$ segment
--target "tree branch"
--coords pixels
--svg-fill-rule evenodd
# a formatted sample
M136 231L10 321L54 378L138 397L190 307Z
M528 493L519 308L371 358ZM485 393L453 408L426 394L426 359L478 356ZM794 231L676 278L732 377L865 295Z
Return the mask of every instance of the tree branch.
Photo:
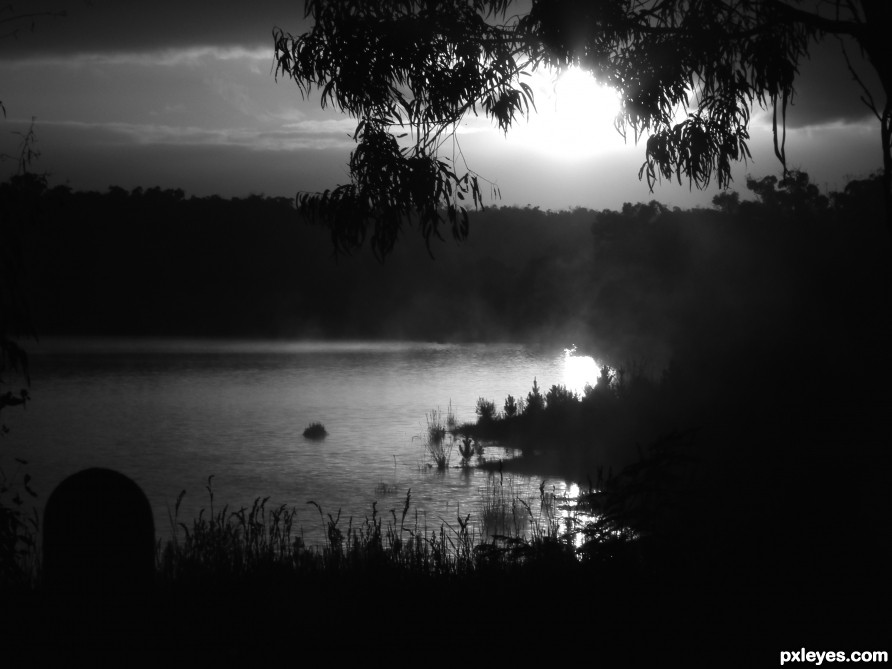
M781 14L788 18L788 23L794 24L799 23L813 30L826 34L859 36L864 31L861 22L827 18L811 12L805 11L787 4L781 0L775 0L773 4Z

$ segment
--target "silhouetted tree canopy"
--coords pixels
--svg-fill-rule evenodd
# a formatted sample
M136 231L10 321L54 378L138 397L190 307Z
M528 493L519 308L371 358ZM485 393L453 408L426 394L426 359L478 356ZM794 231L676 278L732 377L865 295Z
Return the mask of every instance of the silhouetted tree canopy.
M318 90L323 107L330 105L358 119L350 162L350 183L319 193L298 195L299 208L326 224L338 249L360 247L368 236L376 254L388 254L404 226L416 222L427 241L447 225L459 239L467 234L466 204L482 206L478 175L465 164L453 133L466 116L483 114L505 132L534 106L533 92L523 79L534 68L579 66L619 92L622 101L617 130L648 138L639 178L646 178L651 188L659 179L687 180L692 186L705 187L714 179L724 188L730 184L732 162L748 159L748 125L753 104L774 110L775 152L786 170L784 144L786 108L793 95L798 66L808 55L811 43L827 35L852 37L879 75L887 100L876 103L865 87L865 100L881 121L887 210L892 210L892 107L892 66L885 56L886 29L892 22L892 5L884 0L812 2L768 0L535 0L526 14L510 14L511 0L383 0L307 0L304 14L314 22L311 30L296 37L276 27L274 31L277 74L291 78L305 97ZM677 111L689 108L686 118L676 123Z

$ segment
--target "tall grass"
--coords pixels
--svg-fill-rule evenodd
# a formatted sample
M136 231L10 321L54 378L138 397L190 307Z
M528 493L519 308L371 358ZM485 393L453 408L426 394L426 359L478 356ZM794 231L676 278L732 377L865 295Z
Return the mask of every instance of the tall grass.
M250 508L244 506L232 511L228 505L214 512L214 495L211 476L206 487L210 502L210 512L202 508L198 516L189 525L179 520L179 510L186 491L181 492L170 515L171 539L165 544L159 539L157 543L157 564L160 576L169 582L192 577L198 578L242 575L273 565L294 564L305 551L302 535L294 524L298 509L284 505L267 509L268 497L255 499Z
M448 430L449 425L455 425L455 420L450 404L449 409L445 418L439 408L432 410L425 415L426 423L425 434L422 438L425 451L438 470L445 470L449 465L449 461L454 444L454 437Z
M482 497L481 520L481 531L485 537L494 538L524 535L529 525L530 511L529 502L521 499L515 487L513 478L508 480L506 487L502 474L490 473L485 486L481 493Z
M428 527L413 508L410 488L401 507L382 515L374 502L370 514L361 520L343 517L340 511L330 513L313 501L306 503L316 510L324 538L322 546L307 546L302 529L296 526L297 507L285 505L268 508L269 498L256 498L251 506L233 510L227 505L215 511L212 477L208 480L209 509L202 509L189 525L179 519L179 508L186 491L180 494L170 515L171 539L157 544L158 577L165 583L209 584L270 574L330 573L339 574L373 571L381 576L394 570L428 576L470 574L484 566L491 568L494 562L518 566L546 547L562 542L559 521L546 503L534 513L531 500L521 499L512 480L493 474L484 489L479 514L459 512L454 519L442 519L437 527ZM562 551L569 557L576 560L573 543L564 537Z
M445 426L449 432L454 432L457 428L458 424L455 415L450 398L448 405L445 420Z

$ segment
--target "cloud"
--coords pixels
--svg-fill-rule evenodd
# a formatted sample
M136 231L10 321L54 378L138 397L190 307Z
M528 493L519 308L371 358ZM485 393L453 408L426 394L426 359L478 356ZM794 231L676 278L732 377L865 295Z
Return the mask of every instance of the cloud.
M158 125L70 123L38 123L36 147L42 154L32 165L32 170L49 175L50 185L69 184L73 189L102 190L113 184L128 189L138 187L182 188L189 194L201 195L242 196L254 193L292 196L297 190L320 190L345 181L348 150L322 136L244 130L230 133L210 131L201 128ZM18 138L4 132L0 137L0 152L16 156ZM14 161L0 164L3 178L15 172ZM13 121L6 124L8 130L27 128Z
M348 135L352 137L355 131L357 123L355 119L349 118L341 118L339 119L327 119L301 120L294 122L284 124L283 128L291 130L295 130L312 134ZM352 145L352 139L350 141Z
M39 132L50 130L52 134L89 133L95 145L134 145L219 146L232 146L265 151L290 151L307 149L320 150L352 148L353 142L343 131L345 125L340 122L317 122L311 121L290 124L280 129L272 130L244 128L215 129L193 126L118 122L96 123L73 121L40 123Z
M265 108L252 94L249 86L226 77L215 75L204 78L204 83L218 96L224 100L233 108L245 115L253 117L260 117L266 114Z
M799 128L843 124L864 125L874 115L861 100L864 91L854 79L843 53L843 47L854 69L876 96L881 90L878 79L872 67L853 44L829 38L811 47L809 59L800 64L800 73L794 84L796 92L791 104L787 110L787 128Z
M110 53L119 52L145 52L171 47L187 47L197 45L243 46L250 48L261 46L273 47L272 28L278 25L295 32L304 31L302 4L293 0L216 0L212 3L186 2L179 0L154 0L150 2L121 2L117 0L93 0L73 3L62 0L42 0L42 8L49 12L65 10L65 17L37 16L33 31L28 24L22 25L16 40L0 40L0 57L18 57L33 54Z
M274 148L314 147L347 147L356 123L301 99L289 85L276 83L270 74L271 54L263 49L195 47L140 53L107 53L37 56L13 62L0 62L0 77L4 82L4 99L12 119L35 115L41 124L53 123L75 127L101 128L131 141L175 143L259 145Z
M42 55L52 67L132 65L145 67L180 68L198 67L209 62L245 62L255 72L268 73L272 65L272 28L278 25L296 35L310 27L297 0L217 0L213 3L185 2L181 0L155 0L143 3L97 0L71 3L64 0L42 0L41 7L49 11L66 9L66 17L37 17L34 31L23 29L17 39L0 40L0 58L9 62ZM855 68L878 98L881 89L872 68L853 43L829 38L812 46L809 61L800 64L801 75L796 82L797 95L787 120L789 127L805 127L837 122L860 122L871 113L860 101L861 89L852 79L841 50L844 46ZM463 134L475 131L477 126L471 125L460 130Z
M156 49L144 51L86 52L71 54L39 54L27 56L7 62L6 66L14 68L31 67L53 69L75 69L89 67L123 67L162 68L198 67L217 62L265 63L268 70L273 62L273 49L262 47L248 48L237 46L189 46L187 47Z

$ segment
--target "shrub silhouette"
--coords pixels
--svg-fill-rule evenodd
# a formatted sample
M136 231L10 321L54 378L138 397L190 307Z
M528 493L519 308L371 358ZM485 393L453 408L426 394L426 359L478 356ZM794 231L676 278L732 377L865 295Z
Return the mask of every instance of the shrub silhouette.
M497 417L496 407L493 401L480 397L477 402L476 407L476 413L478 417L478 421L482 423L489 423Z
M324 439L328 433L324 425L320 422L311 422L302 433L305 438L317 440Z

